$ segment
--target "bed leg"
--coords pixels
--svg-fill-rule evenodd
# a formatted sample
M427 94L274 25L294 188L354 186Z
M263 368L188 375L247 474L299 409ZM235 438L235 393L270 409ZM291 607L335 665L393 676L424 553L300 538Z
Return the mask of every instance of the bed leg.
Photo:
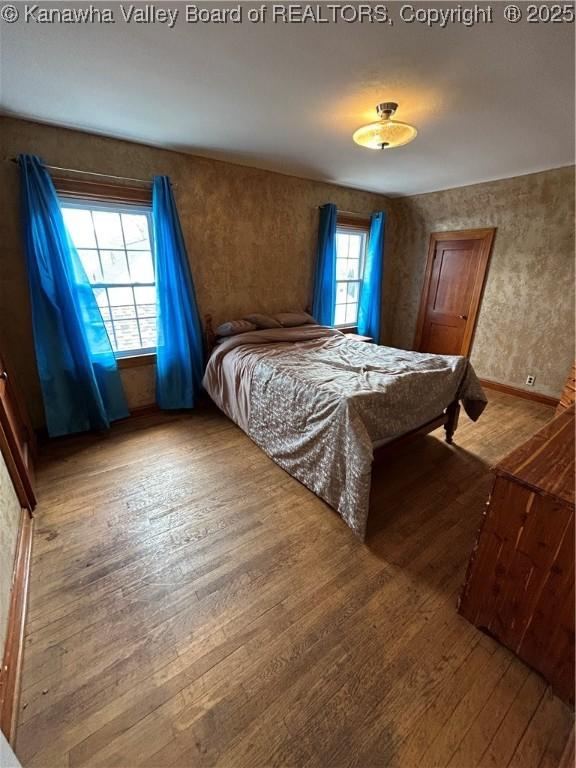
M457 428L460 409L459 401L454 401L448 406L447 411L448 419L444 426L445 432L446 434L445 439L448 444L452 444L453 440L453 436Z

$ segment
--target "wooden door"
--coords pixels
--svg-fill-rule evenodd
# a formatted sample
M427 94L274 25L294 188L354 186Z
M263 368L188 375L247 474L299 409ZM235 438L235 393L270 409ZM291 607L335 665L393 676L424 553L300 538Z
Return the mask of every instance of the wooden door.
M35 508L36 502L33 486L33 454L35 450L35 436L14 381L0 356L0 449L5 461L20 502L22 506L31 512Z
M430 243L414 348L423 352L450 355L468 355L470 351L484 284L495 229L482 229L456 232L432 233Z

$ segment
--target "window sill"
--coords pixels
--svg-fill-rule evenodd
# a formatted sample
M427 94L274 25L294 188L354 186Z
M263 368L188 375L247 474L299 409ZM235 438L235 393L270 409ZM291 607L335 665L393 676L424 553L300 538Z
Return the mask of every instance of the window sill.
M352 333L356 334L357 332L357 326L353 325L349 325L351 326L334 326L343 333L348 334L348 333Z
M145 366L154 365L156 362L156 353L145 354L115 358L119 369L124 369Z

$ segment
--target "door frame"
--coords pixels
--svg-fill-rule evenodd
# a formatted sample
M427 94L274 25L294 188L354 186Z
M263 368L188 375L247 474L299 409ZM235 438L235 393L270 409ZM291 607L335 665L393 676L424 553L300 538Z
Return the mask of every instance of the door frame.
M492 246L496 228L482 228L453 231L439 232L433 232L430 237L426 266L414 342L414 350L418 351L421 344L428 301L435 253L438 242L449 240L478 240L482 241L472 293L472 299L464 333L461 355L468 357L471 349L475 331L489 264Z

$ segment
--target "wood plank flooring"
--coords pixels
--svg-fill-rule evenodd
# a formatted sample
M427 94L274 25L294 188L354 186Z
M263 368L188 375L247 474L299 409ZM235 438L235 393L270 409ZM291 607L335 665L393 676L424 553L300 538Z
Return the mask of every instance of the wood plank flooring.
M455 605L490 484L487 467L533 433L553 414L551 408L490 391L490 405L477 425L462 417L453 448L431 435L403 448L374 478L368 541L362 545L334 512L279 468L217 410L207 406L190 415L142 417L115 427L109 436L76 438L51 443L39 467L37 516L17 752L25 767L241 767L406 768L496 766L547 768L558 764L571 727L571 713L550 691L539 676L456 614Z

